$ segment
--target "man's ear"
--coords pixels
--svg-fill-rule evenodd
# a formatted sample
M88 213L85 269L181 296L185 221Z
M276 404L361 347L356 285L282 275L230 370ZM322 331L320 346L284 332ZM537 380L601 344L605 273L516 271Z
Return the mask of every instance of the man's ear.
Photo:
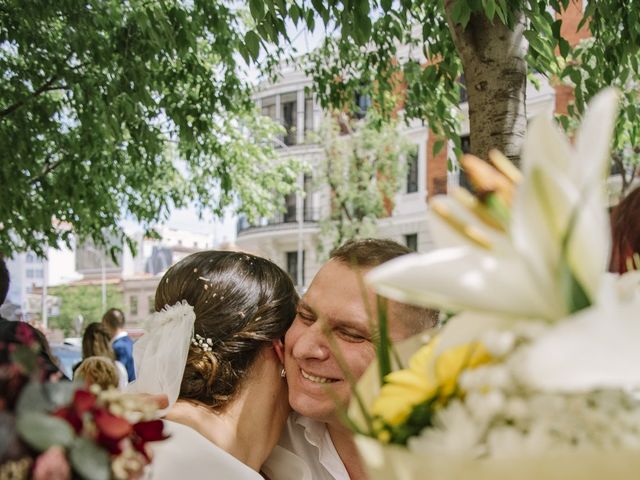
M272 342L274 350L279 359L282 364L284 364L284 342L283 344L284 338L276 340Z

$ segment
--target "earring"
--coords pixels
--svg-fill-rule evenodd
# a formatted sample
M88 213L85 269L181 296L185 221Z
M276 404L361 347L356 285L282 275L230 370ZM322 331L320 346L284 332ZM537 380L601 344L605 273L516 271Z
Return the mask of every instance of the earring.
M281 377L284 378L286 377L286 372L285 368L282 368L280 374Z

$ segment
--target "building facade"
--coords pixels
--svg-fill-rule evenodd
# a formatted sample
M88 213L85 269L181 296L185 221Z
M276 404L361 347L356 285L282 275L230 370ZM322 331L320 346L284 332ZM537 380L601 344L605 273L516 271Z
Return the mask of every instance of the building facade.
M289 69L282 71L279 82L262 84L255 95L255 100L263 114L282 124L286 133L279 139L278 150L281 157L295 156L308 164L312 173L299 180L299 188L305 192L303 197L293 194L283 200L284 211L270 218L264 218L250 225L242 216L238 221L236 244L240 249L269 258L288 272L300 290L304 291L325 259L319 252L319 221L329 215L331 206L331 193L328 185L318 185L312 175L323 156L322 147L310 140L309 133L318 129L324 114L313 97L304 91L312 82L301 72ZM437 139L423 122L414 121L402 126L400 133L414 147L411 153L398 161L405 162L406 177L400 180L400 189L395 196L391 215L378 220L376 236L395 240L418 252L426 252L434 246L427 222L428 199L434 195L446 193L448 189L465 182L464 176L460 171L451 143L437 154L433 155L433 145ZM558 98L557 91L541 76L540 87L527 86L527 114L530 118L540 114L551 115L565 104L567 98ZM464 101L460 106L462 143L465 151L469 145L468 104ZM366 109L369 103L363 102L362 109Z

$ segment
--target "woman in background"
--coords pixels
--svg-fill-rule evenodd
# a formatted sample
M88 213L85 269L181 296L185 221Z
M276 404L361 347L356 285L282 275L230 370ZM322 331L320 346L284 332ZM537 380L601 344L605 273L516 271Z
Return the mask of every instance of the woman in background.
M86 328L82 340L82 349L83 361L78 364L74 369L74 377L76 371L85 360L91 357L103 357L107 359L114 365L118 375L118 379L117 388L124 389L128 383L128 377L126 369L122 364L115 359L115 355L111 345L111 336L108 330L101 323L91 323Z

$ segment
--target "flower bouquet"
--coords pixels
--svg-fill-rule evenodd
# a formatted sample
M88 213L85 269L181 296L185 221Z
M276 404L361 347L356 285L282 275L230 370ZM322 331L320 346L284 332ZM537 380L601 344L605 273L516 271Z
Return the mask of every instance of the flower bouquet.
M32 478L39 479L54 478L119 479L140 478L151 459L146 447L146 442L163 440L163 422L157 419L156 405L140 396L127 395L116 390L101 391L97 384L88 388L63 380L53 382L50 374L43 374L41 348L35 340L31 327L20 322L16 326L16 342L0 344L1 361L0 370L0 428L2 435L0 442L0 478Z
M640 474L640 400L634 393L640 384L640 274L636 270L620 277L605 273L610 246L605 184L610 137L617 111L617 92L607 89L593 100L572 146L549 118L537 118L531 124L522 154L522 173L497 151L490 152L490 163L466 155L464 162L478 195L460 190L451 196L435 198L431 205L433 232L443 247L423 255L408 255L370 271L367 280L379 293L394 300L455 312L441 330L421 345L398 346L396 354L382 337L377 369L370 369L361 380L349 411L363 458L373 479L495 479L637 478ZM396 370L391 368L393 358L408 358L407 364L398 359Z

